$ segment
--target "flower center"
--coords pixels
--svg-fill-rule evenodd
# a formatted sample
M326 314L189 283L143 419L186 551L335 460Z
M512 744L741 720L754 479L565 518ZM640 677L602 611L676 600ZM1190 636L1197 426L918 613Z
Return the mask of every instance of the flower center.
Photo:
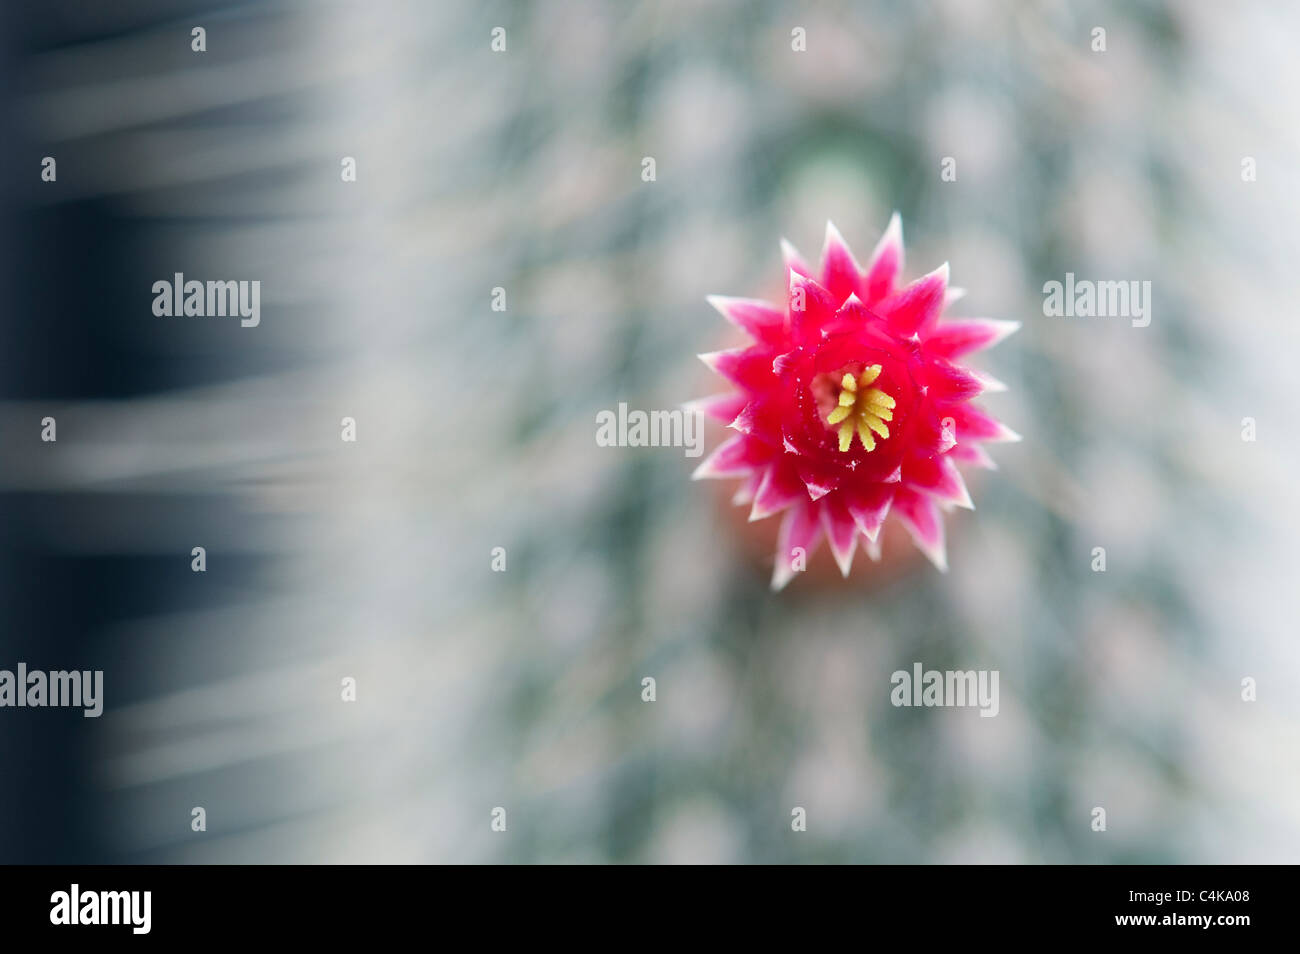
M879 388L870 387L882 372L881 364L868 366L856 379L851 373L845 373L841 379L837 406L827 415L826 424L833 427L838 425L839 450L846 453L851 449L855 432L867 453L876 448L875 434L883 440L889 438L889 432L885 422L893 420L893 410L896 406L895 399Z

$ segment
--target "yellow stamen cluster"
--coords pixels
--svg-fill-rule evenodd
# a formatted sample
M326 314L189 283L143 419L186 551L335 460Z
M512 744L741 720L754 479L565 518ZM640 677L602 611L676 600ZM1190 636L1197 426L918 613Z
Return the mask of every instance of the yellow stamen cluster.
M879 364L868 366L856 380L851 373L845 373L842 378L838 404L827 417L827 425L838 425L839 451L849 451L855 431L866 451L873 451L876 445L873 431L883 439L888 439L889 432L885 422L892 420L896 401L883 391L870 386L882 372Z

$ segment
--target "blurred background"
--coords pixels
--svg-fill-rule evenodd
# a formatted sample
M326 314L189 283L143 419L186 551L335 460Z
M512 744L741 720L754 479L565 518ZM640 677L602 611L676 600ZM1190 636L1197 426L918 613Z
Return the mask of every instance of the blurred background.
M0 667L105 669L106 712L0 709L0 862L1294 862L1300 858L1300 669L1290 597L1296 575L1295 296L1298 11L1272 3L1166 3L318 2L51 2L3 11L5 243L0 495ZM949 517L946 577L901 546L841 582L825 549L783 594L768 592L776 520L746 528L725 487L693 482L680 448L598 448L594 415L613 407L668 408L720 389L694 355L736 342L704 295L776 296L783 286L780 236L814 257L831 218L864 261L894 210L903 214L909 280L946 261L968 296L949 313L1023 321L1021 332L975 363L1011 385L983 403L1026 439L990 448L1001 469L971 478L977 511ZM261 280L262 324L153 317L151 284L180 270L189 278ZM1000 714L890 706L890 673L913 666L1000 671ZM1152 323L1043 317L1043 283L1077 277L1152 282ZM58 443L39 441L43 416L58 418ZM207 548L207 573L191 573L191 547ZM57 157L57 182L40 181L41 157ZM792 807L807 809L807 832L791 831ZM341 181L342 157L356 158L357 181ZM206 808L207 831L191 831L192 807ZM356 443L339 439L344 416L357 421Z

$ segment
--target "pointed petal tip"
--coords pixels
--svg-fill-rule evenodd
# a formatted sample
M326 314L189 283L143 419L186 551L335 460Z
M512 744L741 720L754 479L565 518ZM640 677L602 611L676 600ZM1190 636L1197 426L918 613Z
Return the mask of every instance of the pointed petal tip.
M828 487L824 487L813 484L806 484L810 500L814 502L826 496L834 488Z
M716 351L701 353L697 354L697 358L703 362L708 368L716 373L720 373L719 368L720 361L729 353L725 349Z
M789 278L788 291L792 293L798 285L804 287L806 295L815 297L819 300L830 298L830 293L820 281L810 275L803 274L792 268L789 271ZM830 305L830 309L834 311L834 305Z
M855 271L861 272L861 268L854 257L851 249L834 223L827 219L822 254L823 263L825 262L828 252L835 246L843 250L848 257Z
M1018 321L1007 321L1003 322L998 322L998 330L990 344L990 347L995 346L1019 331L1023 326L1022 322Z
M857 549L857 533L855 528L853 534L848 538L846 546L842 549L836 546L831 536L829 526L826 532L832 556L843 578L847 579L851 572L853 560Z
M981 383L983 389L982 393L1003 393L1009 390L1008 385L992 375L982 371L972 371L973 376Z
M692 473L692 480L715 478L738 478L751 476L757 468L751 453L752 446L741 436L732 436L712 449L708 455L701 461Z
M764 520L781 513L788 509L789 504L772 508L762 507L757 497L751 505L751 509L746 522L752 523Z
M758 307L773 307L770 303L759 299L713 294L705 295L706 302L726 316L729 309L735 306L748 305Z
M924 543L913 534L914 545L919 549L939 572L947 574L949 568L946 553L946 545L941 539L939 543L932 545Z
M940 458L942 468L951 478L951 488L948 493L938 498L941 504L972 511L976 509L965 481L954 461L946 458Z
M730 501L733 506L747 506L751 504L754 498L757 486L757 482L752 473L749 478L742 481L733 494Z
M878 241L872 253L869 268L874 266L881 255L886 249L893 248L898 251L898 266L901 271L903 247L903 241L901 216L898 211L894 211L885 230Z
M963 443L959 443L954 436L944 449L938 452L958 464L968 464L979 467L984 465L987 455L979 444L973 440Z
M992 348L1020 330L1023 326L1022 321L1014 320L987 319L985 323L994 330L993 336L983 348Z
M858 529L855 521L846 509L838 510L833 506L823 507L820 514L823 531L834 559L844 579L849 576L857 547Z
M780 243L782 258L787 268L805 274L810 273L810 268L807 262L791 242L782 236Z
M717 469L715 462L716 448L715 453L708 456L693 470L690 479L694 481L708 479L721 479L741 477L745 475L734 469Z
M714 395L688 400L679 404L679 408L685 412L695 414L703 414L711 402L718 399L721 395Z
M782 559L781 553L778 549L774 565L770 586L772 592L781 592L793 579L797 572L793 567L788 558Z

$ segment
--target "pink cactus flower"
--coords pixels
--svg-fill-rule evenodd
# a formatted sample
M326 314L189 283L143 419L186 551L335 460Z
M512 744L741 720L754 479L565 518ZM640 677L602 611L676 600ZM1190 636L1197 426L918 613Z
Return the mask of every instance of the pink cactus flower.
M970 401L982 392L1004 389L996 380L956 363L968 354L992 346L1019 328L1018 322L983 319L941 319L942 311L962 293L949 285L947 264L907 285L900 284L904 256L900 218L895 214L865 268L861 268L835 227L828 223L820 273L816 276L789 243L781 243L789 275L787 302L783 308L758 300L710 296L709 302L753 340L748 346L701 355L703 362L739 389L688 404L735 430L696 470L694 478L744 478L734 502L751 506L750 521L783 513L772 587L781 590L798 569L792 555L811 557L824 536L843 575L849 573L860 533L872 560L880 559L879 533L891 513L937 568L947 570L942 511L973 506L957 464L995 469L982 444L1020 437Z

